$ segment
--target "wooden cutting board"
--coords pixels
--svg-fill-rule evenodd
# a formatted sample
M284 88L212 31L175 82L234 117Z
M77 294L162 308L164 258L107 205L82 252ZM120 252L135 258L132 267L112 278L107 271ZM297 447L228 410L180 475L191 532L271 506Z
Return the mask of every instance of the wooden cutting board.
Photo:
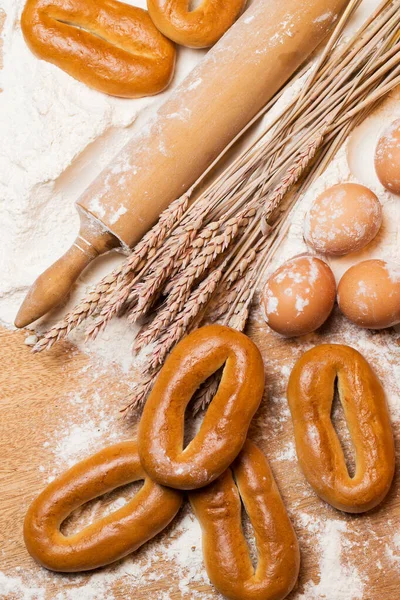
M28 504L46 484L50 473L54 475L66 468L60 462L60 449L56 463L54 449L60 444L64 425L70 423L80 426L97 414L99 426L95 431L95 447L100 448L110 441L134 435L135 427L119 417L118 412L135 375L131 373L123 375L115 365L100 368L87 356L65 343L56 346L49 352L34 356L24 342L26 334L0 329L2 364L0 376L0 521L1 571L10 576L32 581L32 590L40 578L45 577L47 596L28 596L54 600L59 593L68 591L77 576L47 574L27 555L22 538L22 523ZM379 508L364 516L348 516L336 511L318 499L308 485L298 467L293 450L292 426L286 403L285 390L288 375L295 359L308 347L326 341L344 343L353 337L356 344L358 330L345 328L343 318L335 314L321 332L298 341L283 341L268 331L257 316L248 331L263 353L267 382L266 396L251 429L251 437L257 441L269 458L276 478L300 540L302 556L301 572L298 584L290 599L336 598L334 588L343 589L350 573L356 569L363 586L362 600L398 600L400 596L400 548L395 543L400 524L399 474L388 497ZM136 577L134 591L136 599L220 598L209 584L189 580L183 586L177 577L172 563L159 556L154 567L157 577ZM363 332L359 336L368 350L366 354L386 385L394 386L393 368L398 357L398 346L391 332L384 332L378 335ZM345 528L340 558L341 570L332 565L332 591L327 595L324 582L320 583L321 560L327 560L319 541L330 544L329 526L332 522ZM132 597L132 579L120 576L103 597L118 600ZM349 441L340 410L335 410L335 423L347 452L351 455ZM11 590L7 591L5 582L0 577L0 598L12 599L22 597ZM136 556L125 559L127 563L141 565L144 553L140 550ZM172 536L182 517L180 513L173 525L160 537ZM399 447L400 424L394 422L397 447ZM160 539L151 542L150 550L156 552ZM96 575L89 574L79 578L83 583ZM89 455L91 451L83 449L77 459ZM323 538L317 537L320 531L326 531ZM114 418L111 425L108 420L111 414ZM393 386L390 391L393 404Z

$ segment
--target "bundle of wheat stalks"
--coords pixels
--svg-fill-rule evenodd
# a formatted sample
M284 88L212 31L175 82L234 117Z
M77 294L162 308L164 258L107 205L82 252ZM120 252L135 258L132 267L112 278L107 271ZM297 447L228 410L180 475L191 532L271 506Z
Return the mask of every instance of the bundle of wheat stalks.
M322 55L314 66L297 74L302 84L300 92L252 145L235 159L205 190L195 196L194 187L165 210L154 227L143 237L123 264L106 277L60 322L37 343L35 352L49 348L88 318L92 317L86 334L93 339L114 316L126 315L131 323L145 317L146 321L134 343L136 353L151 343L152 348L140 382L135 389L127 408L131 410L142 406L158 372L171 349L187 333L206 321L217 321L239 330L244 329L255 292L272 257L288 229L292 209L307 188L323 171L350 131L384 95L400 83L400 0L384 1L353 38L343 41L343 27L361 0L352 0L335 29ZM214 394L218 381L216 374L200 389L195 405L195 410L205 406ZM276 103L285 90L281 91L257 118Z

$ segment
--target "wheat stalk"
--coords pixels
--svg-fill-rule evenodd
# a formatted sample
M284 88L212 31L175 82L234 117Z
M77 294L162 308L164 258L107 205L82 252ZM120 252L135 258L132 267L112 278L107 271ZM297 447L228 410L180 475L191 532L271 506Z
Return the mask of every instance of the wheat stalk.
M87 328L86 335L88 339L95 339L113 317L120 312L128 300L133 304L129 318L130 322L135 322L139 316L145 315L154 303L161 285L170 275L174 267L175 258L189 246L196 234L199 224L196 225L186 226L184 232L177 234L179 241L175 241L172 237L166 256L162 258L160 264L155 263L156 265L153 272L148 264L146 271L150 271L145 277L143 282L138 276L134 281L130 278L125 277L120 283L116 285L113 293L103 307L99 315L91 325ZM138 302L133 302L134 299L138 299ZM141 275L143 277L143 269Z
M75 306L73 310L47 332L44 335L36 344L33 348L33 352L39 352L50 349L55 343L63 339L74 329L106 303L109 291L122 272L122 267L117 267L112 273L107 275L88 293L86 297Z
M32 349L35 353L46 349L50 349L54 343L64 338L90 316L102 309L116 292L120 281L136 271L143 261L151 256L151 252L160 247L174 224L181 219L187 208L192 189L172 203L162 214L159 220L137 245L127 260L107 275L75 306L73 310L43 336ZM104 328L113 315L111 313L97 332ZM119 305L123 305L123 300L119 300Z
M193 403L193 407L192 411L194 415L203 410L207 407L214 397L217 391L219 386L222 373L220 372L216 372L200 387L195 396Z
M135 340L134 348L137 352L144 346L154 341L167 326L173 321L176 316L184 307L190 296L192 288L195 282L205 274L209 268L231 245L239 233L248 226L249 220L255 216L255 211L252 209L247 209L236 217L229 220L220 234L212 237L207 245L202 245L201 250L175 280L170 290L165 305L152 321Z
M207 203L205 198L201 197L196 200L189 210L187 210L178 226L173 229L171 235L160 249L158 253L132 282L126 282L125 297L125 302L130 304L129 313L129 321L134 322L149 311L157 299L165 282L176 271L176 263L194 241L204 221L206 215L211 208ZM92 336L94 332L89 330L87 335ZM138 302L134 302L135 298L138 298Z
M187 331L190 326L199 314L206 306L214 292L222 276L222 270L216 269L200 283L198 287L193 291L180 315L174 320L168 329L159 339L153 350L149 368L153 369L163 362L166 356L171 349Z
M140 411L144 404L147 397L153 386L160 369L148 375L138 383L133 392L129 396L127 400L127 405L120 411L126 415L130 415Z
M190 328L206 306L214 292L222 275L221 270L215 270L204 280L192 294L183 312L174 322L169 330L160 338L158 342L152 350L152 355L144 369L145 375L128 399L128 403L123 412L140 409L143 405L147 395L151 389L163 363L166 357L169 352Z
M158 250L174 226L181 220L187 209L192 191L191 189L181 197L173 202L162 212L158 221L154 226L142 239L135 247L124 267L121 274L123 277L132 272L135 272L140 264L146 257L151 258L149 255L151 251Z

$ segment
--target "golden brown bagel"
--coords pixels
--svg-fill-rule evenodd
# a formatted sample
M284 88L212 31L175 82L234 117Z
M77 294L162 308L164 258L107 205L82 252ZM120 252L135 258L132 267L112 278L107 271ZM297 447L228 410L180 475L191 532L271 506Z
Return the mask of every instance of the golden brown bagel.
M228 30L238 17L246 3L246 0L204 0L194 9L190 11L190 0L147 0L147 7L150 15L156 26L166 37L183 46L202 48L212 46Z
M261 451L248 440L232 468L234 479L230 469L208 487L192 492L189 496L192 507L202 527L204 561L209 578L218 591L231 600L281 600L287 596L294 587L299 573L300 557L298 542L267 460ZM250 519L254 531L258 555L258 560L256 570L252 565L246 540L242 531L241 514L241 500Z
M28 0L22 13L21 26L26 41L32 52L38 57L56 65L78 80L95 89L110 95L132 98L156 94L166 88L172 78L175 62L175 46L157 30L146 11L114 0Z
M382 501L389 489L394 475L395 459L393 436L383 388L367 362L356 350L344 345L320 345L306 352L297 362L290 376L287 393L294 426L298 460L307 479L318 495L337 509L352 513L359 513L372 509ZM331 420L331 413L336 377L338 382L338 391L354 447L356 458L356 469L354 477L350 477L341 445Z
M182 503L182 496L179 492L159 486L148 478L141 467L135 441L126 441L107 448L74 466L50 484L32 503L26 515L24 526L24 537L26 546L30 554L46 568L62 572L75 572L93 569L109 564L131 553L166 527L177 513ZM79 506L116 488L144 478L144 485L134 497L125 506L93 523L74 535L64 536L60 530L61 523Z
M260 403L264 387L264 371L262 358L255 344L245 335L227 327L212 324L197 330L186 337L176 346L167 359L147 400L139 427L138 440L140 457L145 470L154 481L178 489L195 489L206 485L223 473L237 456L245 442L250 422ZM194 393L203 382L225 364L223 374L216 394L208 408L198 433L185 449L183 446L185 409Z

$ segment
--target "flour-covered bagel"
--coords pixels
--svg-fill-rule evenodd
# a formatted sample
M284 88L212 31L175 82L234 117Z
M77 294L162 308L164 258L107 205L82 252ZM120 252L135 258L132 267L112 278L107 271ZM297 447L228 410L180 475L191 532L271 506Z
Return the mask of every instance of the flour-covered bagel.
M251 442L247 441L241 453L230 469L214 482L205 488L190 493L189 497L193 510L201 525L203 536L203 556L208 575L213 584L223 596L231 600L283 600L293 588L297 580L300 563L300 553L297 539L267 460L263 453ZM242 530L242 501L254 531L257 551L257 565L253 567L247 543Z
M176 346L167 359L147 400L139 426L138 439L140 457L145 470L154 481L178 489L196 489L208 484L224 472L236 457L244 445L251 420L261 401L264 388L264 366L259 350L247 336L233 329L219 325L210 325L196 330L186 337ZM204 381L224 365L219 387L207 410L200 428L193 440L184 449L184 419L186 407L194 393Z
M51 570L63 572L76 572L94 569L111 563L131 553L166 527L178 512L183 498L179 492L160 486L149 479L141 466L138 454L136 441L125 441L107 448L77 464L55 480L33 501L26 515L24 526L24 540L30 554L45 567ZM60 530L61 524L73 511L87 502L119 487L139 480L144 480L144 485L130 501L121 508L87 526L79 532L69 536L64 536Z
M194 9L190 11L190 0L147 0L147 6L151 17L158 29L167 37L177 43L184 46L203 48L211 46L228 30L238 17L246 3L246 0L204 0Z
M78 80L95 89L110 95L131 98L157 94L167 87L173 75L175 63L175 46L159 32L146 11L115 0L28 0L22 13L21 24L25 39L32 52L40 58L56 65Z
M352 513L360 513L371 509L381 502L390 488L394 473L395 463L394 445L390 419L383 389L377 377L361 354L352 348L344 345L327 344L318 346L304 353L294 367L289 380L287 395L293 421L298 459L305 476L318 495L337 509ZM331 412L336 378L340 399L355 450L356 469L353 478L349 474L341 444L331 420Z

